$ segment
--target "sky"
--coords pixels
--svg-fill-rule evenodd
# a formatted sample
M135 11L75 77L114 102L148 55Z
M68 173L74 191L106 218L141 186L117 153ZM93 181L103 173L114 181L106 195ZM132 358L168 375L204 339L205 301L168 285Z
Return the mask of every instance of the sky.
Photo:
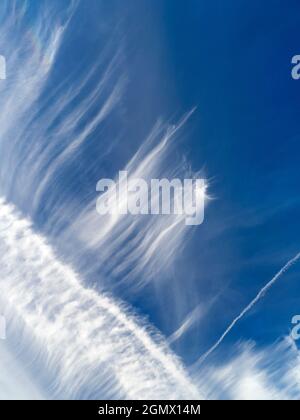
M300 54L297 36L300 18L298 1L290 0L288 8L282 0L260 1L148 0L9 0L2 0L0 8L1 27L0 54L6 58L7 78L0 81L0 253L1 291L0 312L7 318L7 339L0 342L0 398L51 399L131 398L174 399L300 399L300 361L297 342L291 338L292 318L300 312L299 291L299 153L298 102L300 82L291 77L293 55ZM96 212L97 182L102 178L116 179L120 170L146 179L202 176L208 181L204 224L188 228L177 216L101 218Z

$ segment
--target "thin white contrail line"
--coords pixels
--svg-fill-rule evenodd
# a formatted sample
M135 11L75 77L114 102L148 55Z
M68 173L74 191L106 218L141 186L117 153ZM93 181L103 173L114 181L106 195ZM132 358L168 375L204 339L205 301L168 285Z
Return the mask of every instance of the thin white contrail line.
M300 260L300 252L295 257L290 260L259 292L256 296L243 310L232 322L219 339L205 354L200 357L197 363L198 365L203 363L212 352L218 348L218 347L235 326L253 307L267 292L281 276L287 272L292 266Z

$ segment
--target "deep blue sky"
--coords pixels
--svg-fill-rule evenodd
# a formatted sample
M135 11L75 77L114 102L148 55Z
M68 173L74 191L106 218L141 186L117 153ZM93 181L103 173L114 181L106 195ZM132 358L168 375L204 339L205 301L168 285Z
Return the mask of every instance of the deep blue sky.
M160 279L160 287L150 285L135 293L118 288L115 292L134 306L137 311L151 320L166 336L174 332L193 308L200 304L208 311L173 347L188 362L194 361L215 342L231 321L286 262L299 251L299 174L300 154L299 103L300 83L291 79L291 57L300 53L299 35L300 9L298 1L278 1L242 0L212 1L136 0L101 2L90 0L83 2L74 17L49 86L49 92L62 77L82 78L106 51L105 46L122 49L124 71L128 84L121 114L111 116L81 151L80 160L62 169L61 181L52 192L52 198L33 216L37 225L47 227L47 221L56 202L67 194L83 203L95 193L96 182L101 176L110 177L123 168L142 142L158 118L175 122L180 116L196 106L196 110L185 128L176 153L187 155L195 170L203 167L210 182L209 192L212 198L207 210L204 224L196 229L191 240L181 254L169 279ZM253 339L260 346L272 343L289 332L291 317L300 312L298 266L279 281L264 300L229 335L217 354L223 357L236 341ZM120 141L104 158L95 162L95 156L108 148L117 137Z
M131 81L128 100L129 126L133 125L131 133L142 135L158 116L169 117L197 106L197 111L188 126L186 137L180 146L182 151L187 153L195 168L204 167L207 175L211 180L210 192L214 199L207 208L205 224L196 230L193 239L175 270L174 287L191 289L190 300L182 311L218 296L206 317L187 334L178 349L189 360L201 353L223 332L227 325L286 261L298 251L300 227L298 220L300 207L299 194L300 133L299 126L299 101L300 83L291 79L291 57L299 52L299 40L300 9L297 1L290 1L288 7L284 1L176 1L127 1L125 17L128 68ZM281 279L264 300L227 338L224 348L238 340L253 339L260 345L270 344L289 332L291 316L299 312L299 267ZM160 303L164 310L150 309L150 317L166 332L170 332L173 318L179 315L171 302L174 297L168 291ZM120 1L118 11L122 15Z

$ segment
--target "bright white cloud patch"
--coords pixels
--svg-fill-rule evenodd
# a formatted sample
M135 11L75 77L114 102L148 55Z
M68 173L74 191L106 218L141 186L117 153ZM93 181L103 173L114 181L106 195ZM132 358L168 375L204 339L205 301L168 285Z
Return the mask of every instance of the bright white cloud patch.
M32 352L40 355L48 372L55 371L53 382L48 384L54 396L65 396L70 398L89 397L100 398L106 395L112 397L138 399L164 399L197 398L201 396L189 380L177 358L170 352L162 340L151 337L144 326L122 306L110 298L84 287L75 272L69 267L58 260L44 238L34 233L28 221L18 216L13 207L0 200L0 255L5 256L0 259L2 297L9 307L8 313L11 325L19 319L34 344L30 344Z
M256 400L298 400L300 393L300 359L299 352L294 343L288 337L279 344L273 345L261 350L257 350L253 343L247 343L239 346L234 357L226 363L220 363L206 367L201 367L197 374L199 387L204 391L205 398L210 399Z
M45 396L36 385L32 379L24 369L16 358L12 356L11 352L6 347L5 343L0 341L0 400L38 400L45 399Z

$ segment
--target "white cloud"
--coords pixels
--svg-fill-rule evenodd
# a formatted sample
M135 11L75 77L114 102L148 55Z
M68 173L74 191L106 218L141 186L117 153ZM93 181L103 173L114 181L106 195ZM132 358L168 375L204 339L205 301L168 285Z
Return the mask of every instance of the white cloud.
M68 266L60 262L44 238L34 233L28 220L20 217L12 206L0 199L0 255L6 257L0 259L1 283L1 296L7 307L8 333L24 337L23 348L25 352L28 345L31 357L37 356L45 372L47 385L46 389L51 390L54 397L83 398L100 398L104 396L129 399L163 399L200 398L199 392L192 384L179 360L171 352L162 338L154 337L141 322L122 305L106 295L84 287L78 275ZM55 372L54 378L50 375Z
M0 400L39 400L47 398L35 384L33 380L28 376L28 372L26 372L18 360L12 356L4 341L0 341L0 373L1 371L0 380Z
M246 343L239 346L231 360L226 363L220 363L206 367L202 367L197 373L199 386L206 398L211 399L250 400L288 400L299 399L300 393L300 361L299 352L291 339L287 338L280 343L270 346L264 349L257 350L253 343Z

